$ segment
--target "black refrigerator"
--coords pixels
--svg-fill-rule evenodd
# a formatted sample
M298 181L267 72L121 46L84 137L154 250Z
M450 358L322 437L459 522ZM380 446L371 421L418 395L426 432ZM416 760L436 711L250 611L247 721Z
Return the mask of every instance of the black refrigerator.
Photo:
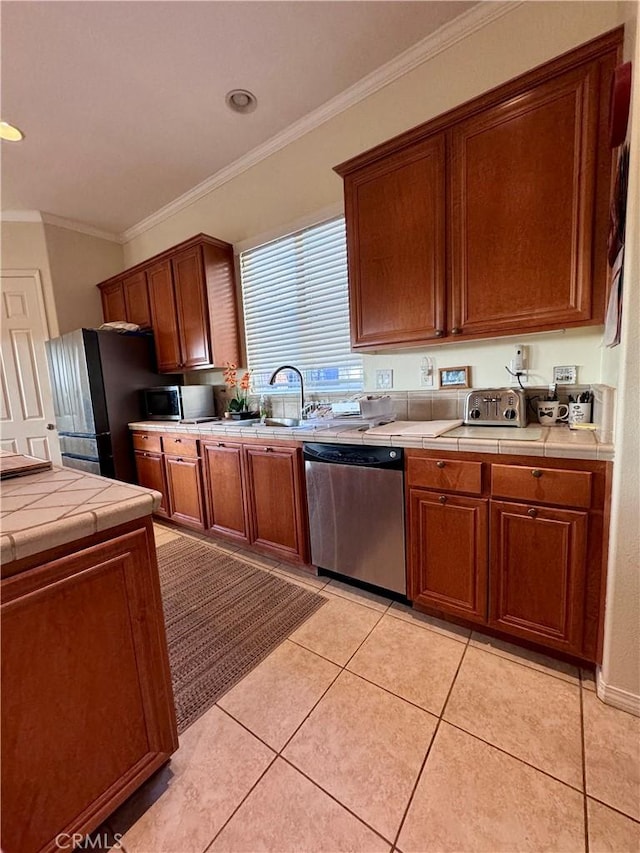
M144 333L122 333L106 330L79 329L47 342L47 355L53 395L57 429L59 434L63 465L128 482L135 482L135 466L128 424L143 417L140 391L145 388L168 384L181 384L182 377L155 373L155 356L152 336Z

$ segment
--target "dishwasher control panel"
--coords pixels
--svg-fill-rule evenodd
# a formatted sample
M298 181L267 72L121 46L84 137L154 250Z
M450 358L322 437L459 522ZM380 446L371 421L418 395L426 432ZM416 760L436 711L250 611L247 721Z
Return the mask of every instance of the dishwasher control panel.
M471 391L466 397L464 413L464 423L468 425L494 425L499 424L504 426L525 427L527 423L526 406L526 399L524 391L507 388L500 389L481 389Z
M348 465L364 467L403 469L403 449L373 446L309 443L305 442L303 446L304 460L323 463Z

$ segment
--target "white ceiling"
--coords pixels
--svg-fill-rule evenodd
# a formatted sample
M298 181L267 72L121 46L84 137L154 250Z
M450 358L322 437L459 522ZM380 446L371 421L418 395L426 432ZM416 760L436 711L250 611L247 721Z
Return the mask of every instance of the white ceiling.
M2 0L2 118L19 126L27 136L21 144L2 143L2 207L6 210L40 210L119 234L280 132L472 6L472 2L417 1L298 2L209 2L143 2L54 2ZM235 115L223 105L226 91L246 87L258 96L259 108L249 115Z

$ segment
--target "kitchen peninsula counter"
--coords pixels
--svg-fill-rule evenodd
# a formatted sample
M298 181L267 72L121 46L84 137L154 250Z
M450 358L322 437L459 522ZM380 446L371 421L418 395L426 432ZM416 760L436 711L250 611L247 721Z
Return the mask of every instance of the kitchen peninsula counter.
M167 761L178 746L176 723L151 513L159 506L161 496L155 491L62 467L2 481L2 578L1 582L2 660L2 781L3 803L0 845L8 853L41 853L58 849L55 838L91 833L147 779Z
M0 539L3 576L14 573L8 564L43 552L58 546L66 545L126 522L148 516L159 506L161 496L153 490L112 480L69 468L55 467L48 471L4 480L0 483L0 497L2 513L2 534Z
M540 427L540 438L532 441L517 440L518 428L513 428L513 438L488 438L482 427L469 427L461 437L452 437L447 433L435 438L415 436L383 436L353 427L346 424L312 427L270 427L258 424L240 427L237 423L217 422L195 424L185 424L169 421L139 421L128 425L132 431L187 434L196 438L206 439L221 436L228 438L284 439L288 441L378 445L448 451L456 451L608 461L614 460L614 445L599 441L596 432L571 430L566 426Z

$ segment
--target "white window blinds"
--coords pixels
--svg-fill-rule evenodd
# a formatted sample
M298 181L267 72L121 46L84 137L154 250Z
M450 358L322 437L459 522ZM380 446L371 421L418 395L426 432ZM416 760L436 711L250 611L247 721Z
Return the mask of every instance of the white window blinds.
M252 383L254 390L264 390L274 369L284 364L293 364L304 374L306 388L317 391L354 391L363 389L362 357L350 351L349 317L345 229L344 218L340 217L244 252L240 257L248 363L253 372ZM275 387L281 390L297 389L297 378L291 372L283 372Z

